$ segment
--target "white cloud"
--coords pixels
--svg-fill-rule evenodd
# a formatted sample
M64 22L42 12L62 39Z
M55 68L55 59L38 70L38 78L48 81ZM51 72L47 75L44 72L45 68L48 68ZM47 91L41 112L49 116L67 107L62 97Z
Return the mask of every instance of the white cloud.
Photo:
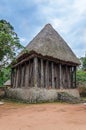
M25 8L26 6L27 8L27 12L23 12L23 10L21 14L21 11L23 8L23 5L21 10L20 8L20 4L18 5L18 9L10 6L7 7L7 5L6 3L3 7L4 8L0 8L0 14L5 11L2 10L5 10L10 9L7 11L8 15L5 13L6 16L12 17L15 15L12 15L14 14L19 13L17 16L16 22L18 23L17 26L18 26L17 29L20 30L19 35L21 36L20 39L21 43L25 45L39 32L43 25L47 23L51 23L52 25L63 37L70 45L73 48L77 55L79 55L79 52L81 48L79 48L79 46L83 46L84 49L81 50L81 56L86 46L86 30L83 28L85 28L86 14L86 0L34 0L30 1L26 0L22 0ZM14 1L17 1L13 3L19 3L19 2L16 0ZM14 9L14 13L13 11L13 8ZM6 2L9 3L11 3L10 2ZM15 9L16 11L16 13L15 13ZM24 10L25 11L26 7ZM12 4L14 5L16 4ZM33 10L32 8L33 6ZM30 11L29 9L30 7ZM14 2L11 2L12 3ZM3 16L3 13L2 14ZM17 21L18 20L20 21Z
M28 42L28 40L26 38L22 37L20 37L20 43L24 45L25 47Z

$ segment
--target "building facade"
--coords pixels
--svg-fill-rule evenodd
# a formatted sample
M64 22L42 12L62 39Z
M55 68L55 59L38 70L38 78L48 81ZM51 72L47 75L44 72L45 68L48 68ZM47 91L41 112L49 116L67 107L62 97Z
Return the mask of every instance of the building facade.
M37 87L49 89L51 88L56 89L65 89L76 88L76 68L80 63L76 56L75 55L67 44L63 39L54 29L50 24L47 24L40 32L26 47L27 51L26 53L22 52L21 53L17 58L17 62L13 64L12 64L11 83L13 88L22 88Z

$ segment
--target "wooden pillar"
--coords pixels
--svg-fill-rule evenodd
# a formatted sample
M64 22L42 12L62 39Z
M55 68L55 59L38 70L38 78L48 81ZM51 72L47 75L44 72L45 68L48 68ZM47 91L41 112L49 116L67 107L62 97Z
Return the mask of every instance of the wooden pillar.
M71 81L71 89L73 86L73 76L72 67L71 65L70 71L71 79L70 77Z
M49 64L47 59L45 66L45 88L48 88L49 86L49 70L48 66Z
M54 63L52 61L51 65L52 77L52 88L55 88L54 75Z
M75 75L75 89L76 87L76 66L74 67Z
M18 86L18 71L19 71L17 66L16 71L16 89Z
M73 88L76 88L76 66L74 66L73 69Z
M34 87L38 87L38 58L36 56L34 59Z
M68 70L68 88L71 88L71 67L69 65Z
M64 88L62 86L62 66L63 65L59 64L59 81L60 89Z
M29 73L29 68L28 64L26 64L26 68L25 79L25 86L27 89L28 85Z
M24 65L22 65L22 69L21 78L21 87L23 87L23 83L24 77Z
M13 88L17 87L16 86L16 68L14 68L13 79Z
M43 63L43 59L41 59L41 87L44 87L44 72Z
M19 75L20 77L19 86L21 89L21 85L22 77L22 67L20 63L19 68L20 70Z
M66 75L65 79L66 77L66 88L68 88L68 66L66 64L66 72L65 77Z
M21 85L21 69L20 64L18 70L19 70L18 73L18 86L20 89Z
M14 81L13 76L14 72L13 71L13 67L11 70L11 87L13 87L13 79Z

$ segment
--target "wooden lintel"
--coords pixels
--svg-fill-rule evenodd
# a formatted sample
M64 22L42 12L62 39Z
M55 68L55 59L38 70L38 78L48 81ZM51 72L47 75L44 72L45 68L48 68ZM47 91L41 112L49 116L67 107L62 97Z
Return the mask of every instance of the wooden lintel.
M12 68L14 68L21 64L22 64L27 61L34 57L35 55L34 54L25 59L12 66Z

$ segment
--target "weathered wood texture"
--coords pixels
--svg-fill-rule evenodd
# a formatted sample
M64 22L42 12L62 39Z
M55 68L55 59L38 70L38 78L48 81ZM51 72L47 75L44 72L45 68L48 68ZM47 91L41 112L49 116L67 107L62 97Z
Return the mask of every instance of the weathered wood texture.
M50 88L57 89L58 89L75 88L76 86L76 66L71 66L66 64L56 63L52 61L45 59L45 60L38 57L35 57L31 59L27 58L30 60L23 62L24 63L17 65L19 66L15 66L15 68L12 68L12 77L11 75L12 80L10 81L12 81L12 85L14 88L17 87L22 87L26 88L31 87L40 87L50 89Z
M34 87L38 87L38 58L36 56L34 59Z

